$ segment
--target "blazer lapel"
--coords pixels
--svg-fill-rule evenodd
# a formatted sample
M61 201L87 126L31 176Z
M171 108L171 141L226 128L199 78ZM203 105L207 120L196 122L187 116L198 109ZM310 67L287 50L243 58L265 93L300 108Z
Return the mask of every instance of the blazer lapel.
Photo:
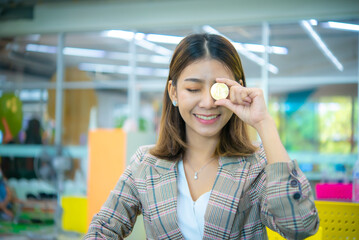
M177 162L159 159L157 159L153 169L150 169L151 173L147 181L147 185L149 204L151 215L151 221L156 229L156 235L158 239L183 239L177 221Z
M238 204L242 194L244 185L248 174L250 164L243 158L228 158L224 157L220 158L218 174L213 187L206 211L205 216L204 239L228 239L230 235L232 226L237 210Z

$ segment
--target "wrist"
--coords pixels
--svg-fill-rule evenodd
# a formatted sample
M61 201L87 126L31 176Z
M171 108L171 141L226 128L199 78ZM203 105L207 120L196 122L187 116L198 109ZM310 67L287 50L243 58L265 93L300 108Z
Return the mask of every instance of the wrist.
M254 127L257 131L260 136L264 131L268 131L270 129L276 128L276 126L274 121L272 117L268 114L267 115L263 120L262 120L257 123Z

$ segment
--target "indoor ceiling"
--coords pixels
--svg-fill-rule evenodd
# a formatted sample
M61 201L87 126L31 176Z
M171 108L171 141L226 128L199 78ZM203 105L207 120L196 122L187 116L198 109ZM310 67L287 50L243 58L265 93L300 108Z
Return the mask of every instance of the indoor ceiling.
M269 74L269 84L271 92L280 91L288 91L316 86L320 84L347 83L357 82L358 72L358 32L339 30L325 27L324 24L328 21L337 19L322 19L316 24L310 25L313 29L322 39L328 48L343 67L341 71L325 56L316 43L298 21L274 23L269 24L269 45L282 47L287 49L287 54L269 54L269 63L277 68L278 72ZM78 67L89 72L96 81L110 80L115 81L127 80L129 76L126 69L129 64L130 40L121 38L107 37L103 31L73 31L65 34L65 46L69 52L65 53L64 63L66 67ZM56 70L56 48L58 41L58 35L54 33L45 33L43 34L28 34L17 36L4 37L0 38L0 83L11 82L48 82ZM138 81L165 80L171 52L175 49L176 44L153 42L149 41L153 44L168 49L169 54L162 54L139 45L136 46L137 60L137 67L145 69L148 73L141 74L139 69L136 77ZM262 44L262 23L256 24L216 24L210 26L234 42L245 44ZM182 37L194 32L204 32L203 25L195 25L180 27L138 27L137 32L147 34L156 34L176 36ZM255 60L251 60L239 50L247 79L258 80L262 77L261 65ZM341 22L359 24L359 16L358 18L340 19ZM102 53L95 57L87 54L93 50L97 50ZM119 70L114 73L106 70L108 66ZM262 53L252 52L258 58L263 58ZM157 57L162 60L158 62L152 61L153 57ZM28 1L36 4L40 2L52 2L50 1ZM1 1L9 6L12 1ZM90 70L90 66L97 66L96 70ZM40 49L41 45L48 49ZM81 52L71 53L76 50ZM16 1L25 3L27 1Z

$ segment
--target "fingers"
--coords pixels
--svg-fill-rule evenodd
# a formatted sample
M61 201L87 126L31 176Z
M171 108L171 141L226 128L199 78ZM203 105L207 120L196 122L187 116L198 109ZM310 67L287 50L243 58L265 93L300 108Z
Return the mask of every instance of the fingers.
M225 78L216 78L216 82L220 83L224 83L229 87L240 85L239 83L233 80Z
M230 90L228 99L234 104L248 106L252 103L254 98L259 94L256 88L248 88L244 87L239 83L236 81L230 79L224 78L216 78L217 82L226 84L229 88ZM219 102L218 105L222 105L222 102ZM240 80L242 84L243 84L243 80Z
M230 100L238 104L244 103L245 102L249 103L251 102L251 98L249 96L247 88L243 87L241 84L236 81L230 79L224 78L216 78L216 81L219 83L223 83L227 85L230 89ZM241 80L240 81L243 85L243 81Z
M230 100L234 103L244 105L247 103L249 104L253 101L252 100L250 97L250 89L239 86L234 86L230 88Z

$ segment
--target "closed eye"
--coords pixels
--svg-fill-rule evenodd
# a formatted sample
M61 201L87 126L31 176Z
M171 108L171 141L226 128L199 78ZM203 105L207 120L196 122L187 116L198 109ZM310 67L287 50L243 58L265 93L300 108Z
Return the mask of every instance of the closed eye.
M200 90L198 89L187 89L187 91L192 92L198 92Z

